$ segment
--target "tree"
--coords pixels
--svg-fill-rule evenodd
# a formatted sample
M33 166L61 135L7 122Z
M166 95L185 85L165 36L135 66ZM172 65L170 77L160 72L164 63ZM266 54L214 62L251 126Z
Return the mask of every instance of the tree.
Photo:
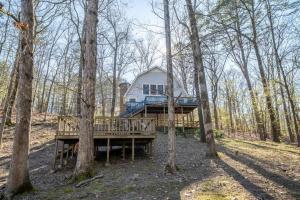
M175 117L174 96L173 74L172 60L171 43L170 18L169 11L169 0L164 0L164 18L165 28L166 46L166 50L167 72L167 86L168 108L168 158L166 168L167 171L173 173L176 171L175 159L176 155L175 144L176 146L175 124Z
M94 124L95 100L96 69L97 67L97 26L98 0L87 0L87 8L85 12L86 17L85 24L86 31L85 56L85 64L83 70L82 95L81 110L80 125L79 146L79 150L74 175L75 173L75 177L81 174L89 175L91 165L94 159L94 142L93 138Z
M208 146L208 149L207 156L212 157L218 157L217 153L216 148L213 132L211 115L209 105L208 91L206 83L205 70L203 62L203 57L201 48L200 43L195 14L191 0L186 0L186 2L189 18L191 30L191 37L190 35L191 44L193 52L195 71L199 71L199 79L201 96L202 100L201 103L202 109L205 128L205 134Z
M227 9L232 11L233 27L229 30L228 24L222 19L222 15L220 20L224 31L227 37L226 37L228 41L226 46L233 60L237 65L240 69L244 77L250 94L252 106L256 122L256 131L259 133L261 141L266 139L266 132L258 106L257 97L256 97L254 88L250 78L249 67L249 56L251 52L251 47L248 43L244 41L243 36L244 34L241 25L246 22L242 19L246 18L240 13L239 8L234 1L234 3L230 5Z
M266 74L264 68L260 50L258 42L257 23L258 23L256 8L254 0L248 1L241 0L241 4L243 5L247 12L250 18L250 22L252 34L252 38L247 37L247 39L249 39L253 46L256 58L261 80L263 85L263 89L269 116L271 124L271 132L273 137L273 141L276 142L280 142L280 130L277 117L273 106L273 102L271 97L271 93L269 84L267 80Z
M297 138L297 142L299 147L300 147L300 131L298 125L298 121L297 117L296 106L292 97L285 72L284 72L282 64L282 59L280 58L279 51L279 44L277 44L278 39L276 39L275 34L274 20L272 4L271 4L270 0L264 0L265 5L267 13L267 17L269 22L269 29L271 34L271 38L272 44L275 60L276 67L278 74L279 80L283 79L283 84L285 88L287 95L287 97L291 107L292 115L294 122L294 127ZM284 110L285 114L286 121L288 125L290 121L287 111L287 108L285 100L285 96L283 90L282 85L280 85L280 90L283 101ZM290 137L290 138L293 143L294 138L289 126L289 124L288 126L288 130ZM281 77L282 74L282 79Z
M111 110L111 117L115 117L115 111L117 99L117 88L121 69L120 68L124 63L124 53L129 49L123 45L127 44L129 39L130 25L123 17L120 9L118 5L115 7L110 7L107 12L105 18L108 23L108 29L105 34L101 34L109 45L113 52L112 59L112 87Z
M4 108L3 109L3 115L1 120L0 129L0 149L2 145L2 139L5 126L7 123L7 118L9 114L11 115L12 108L16 93L17 89L15 88L18 87L18 83L19 65L19 55L17 50L17 55L15 56L15 60L11 75L11 78L8 87L8 91L5 100Z
M21 30L21 44L19 72L19 81L17 99L17 121L15 131L13 146L13 151L11 161L9 174L7 184L7 194L11 195L31 189L32 187L29 177L28 161L29 151L29 138L31 126L31 114L32 92L33 69L33 65L34 21L34 13L33 4L32 0L21 0L21 22L16 22Z

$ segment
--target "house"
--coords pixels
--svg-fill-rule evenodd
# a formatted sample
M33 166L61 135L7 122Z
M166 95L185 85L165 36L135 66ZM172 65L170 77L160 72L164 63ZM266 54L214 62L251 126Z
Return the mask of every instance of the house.
M160 121L165 123L161 126L167 126L167 115L166 115L168 111L167 106L167 73L165 70L158 67L154 67L138 75L131 84L127 83L120 83L120 117L149 117L157 119L158 126ZM193 119L188 119L192 117L191 113L198 107L198 103L195 97L191 97L184 88L180 81L174 76L174 88L175 112L177 119L177 125L183 126L184 121L188 122L192 122Z
M95 116L94 121L94 130L93 134L95 155L99 151L105 147L106 151L106 164L109 165L110 161L110 151L115 147L122 147L122 157L125 159L126 148L131 149L131 159L135 160L135 151L136 147L142 147L148 155L152 156L153 141L156 137L157 128L163 127L164 131L168 124L168 111L166 90L167 86L167 75L166 71L158 67L154 67L136 77L132 84L124 83L120 84L120 113L119 117L109 117ZM62 167L68 159L70 150L72 156L79 140L79 118L71 116L59 116L58 121L57 130L55 138L56 142L54 161L53 167ZM189 96L178 79L174 78L175 126L181 128L184 133L186 129L193 129L199 127L199 123L195 119L193 114L194 110L198 107L198 103L194 97ZM56 161L59 156L59 162Z
M138 75L128 89L124 95L125 101L128 102L139 102L144 101L146 97L152 96L153 97L166 96L167 82L167 72L164 70L158 67L154 67ZM187 93L182 85L179 80L175 78L174 81L174 96L176 97L180 96L181 97L189 97L188 93Z

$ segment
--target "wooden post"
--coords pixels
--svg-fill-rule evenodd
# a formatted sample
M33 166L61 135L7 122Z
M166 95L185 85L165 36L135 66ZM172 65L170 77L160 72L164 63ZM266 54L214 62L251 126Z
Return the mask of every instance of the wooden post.
M71 151L71 159L73 159L74 155L74 146L76 145L72 144Z
M106 164L104 165L109 166L110 164L110 157L109 159L110 153L110 138L108 138L107 141L107 155Z
M183 107L181 107L182 121L182 128L183 134L185 131L184 122L184 118Z
M153 155L153 140L151 140L149 144L149 152L151 158Z
M55 152L53 166L53 170L57 169L56 168L56 162L58 151L58 140L55 140Z
M134 160L135 154L134 156L135 152L135 140L136 139L132 138L132 161L134 161Z
M163 126L164 124L164 134L166 132L165 129L166 121L165 117L166 119L165 110L165 102L164 104L164 111L163 116L164 120L162 121L164 121Z
M125 143L123 141L122 148L122 160L125 160Z
M65 166L67 164L69 156L69 149L70 145L68 144L66 155L66 158L64 164Z
M62 146L60 154L60 167L64 166L63 165L63 161L64 149L64 141L62 141Z

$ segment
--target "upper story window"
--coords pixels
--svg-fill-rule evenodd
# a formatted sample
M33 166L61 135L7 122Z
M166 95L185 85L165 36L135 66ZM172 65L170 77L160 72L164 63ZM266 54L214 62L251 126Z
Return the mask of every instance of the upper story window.
M149 95L149 85L148 84L144 84L143 87L143 94L145 95Z
M157 85L157 90L159 95L163 95L164 93L163 85Z
M150 85L150 89L151 95L156 95L157 93L157 86L155 85Z
M130 97L129 102L132 103L136 102L136 99L135 98L131 98Z

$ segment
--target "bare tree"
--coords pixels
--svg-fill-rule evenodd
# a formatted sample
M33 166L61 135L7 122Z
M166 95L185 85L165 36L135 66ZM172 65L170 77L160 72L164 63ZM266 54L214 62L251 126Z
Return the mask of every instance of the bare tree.
M201 103L203 114L205 129L205 133L207 141L208 147L208 149L207 156L212 157L217 157L217 153L216 148L213 132L211 115L209 105L208 89L207 88L205 74L205 69L203 63L203 55L201 49L196 19L195 14L191 0L186 0L186 3L189 16L191 31L191 43L193 52L195 68L195 72L199 70L199 78L201 95L202 101Z
M165 0L163 1L164 7L164 18L165 28L166 46L166 50L167 72L167 85L168 107L168 158L166 168L167 171L173 173L176 171L175 159L176 155L175 144L176 144L175 125L175 117L174 96L173 74L172 60L171 43L170 18L169 9L169 0Z
M87 0L87 8L85 13L86 17L85 25L86 31L85 58L85 64L83 69L82 106L80 122L79 150L74 174L77 176L81 174L89 174L91 165L94 159L94 142L93 138L94 124L95 100L95 87L96 79L97 57L97 23L98 0Z
M14 142L9 174L7 184L7 194L12 195L23 191L30 190L32 187L29 177L28 161L29 151L29 140L31 121L31 113L32 91L33 68L33 64L34 22L34 13L33 4L32 0L25 0L21 2L21 22L17 22L21 30L21 41L19 73L19 81L17 101L17 121L15 129Z

